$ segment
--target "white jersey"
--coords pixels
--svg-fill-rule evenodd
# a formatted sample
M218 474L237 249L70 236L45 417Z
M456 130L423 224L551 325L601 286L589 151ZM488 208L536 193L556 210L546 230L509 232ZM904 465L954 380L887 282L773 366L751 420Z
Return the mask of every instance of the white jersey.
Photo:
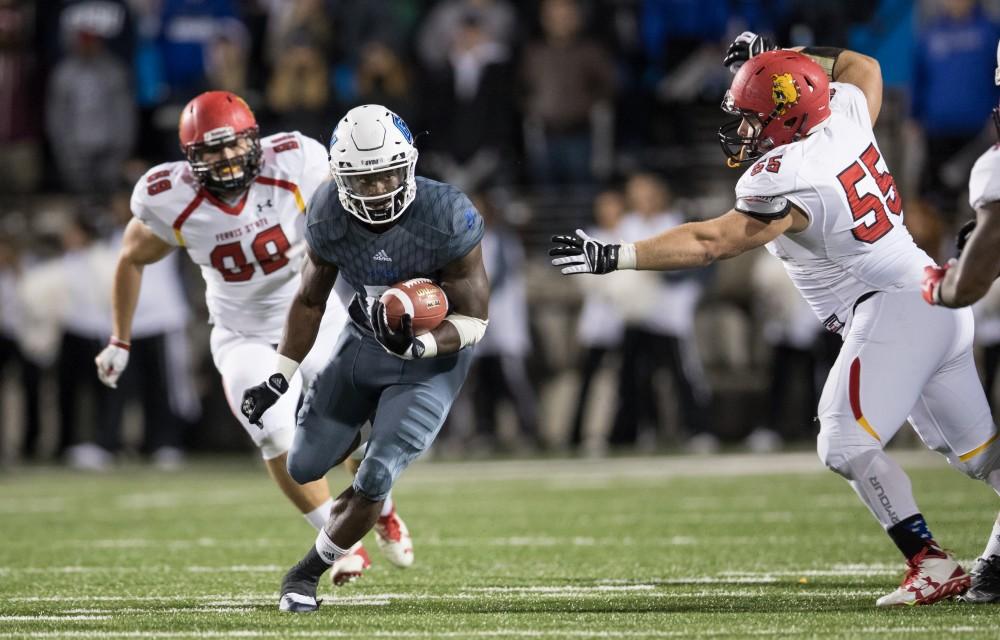
M970 175L969 186L969 198L970 206L975 210L980 208L992 202L1000 201L1000 143L994 145L980 156L974 165Z
M783 234L766 246L782 262L793 282L827 329L840 334L860 296L872 291L919 291L925 266L933 264L932 259L916 245L903 223L902 200L875 140L865 97L861 89L846 83L831 83L831 114L822 127L804 139L771 150L743 174L736 187L736 199L767 199L780 195L806 214L810 225L801 232Z
M277 134L261 139L262 163L260 173L239 201L227 204L199 186L186 161L165 163L152 168L136 183L131 202L132 212L160 238L171 245L185 248L194 262L199 265L207 286L206 299L211 322L235 332L264 338L275 344L280 338L288 308L299 284L299 270L304 252L303 236L306 204L319 185L329 177L328 155L322 144L297 132Z

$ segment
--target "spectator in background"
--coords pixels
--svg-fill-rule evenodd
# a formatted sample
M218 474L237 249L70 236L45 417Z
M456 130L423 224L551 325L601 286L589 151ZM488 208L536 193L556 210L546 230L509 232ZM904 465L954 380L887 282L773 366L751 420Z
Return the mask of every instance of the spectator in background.
M104 292L109 290L114 263L113 256L98 240L97 220L98 212L85 208L70 219L62 230L61 238L64 255L35 273L22 289L22 300L32 311L27 321L55 322L63 331L58 353L57 370L60 424L56 453L74 467L97 470L106 468L111 460L106 451L95 445L85 427L94 426L94 435L106 429L105 423L110 417L108 391L91 376L86 375L110 330L110 318Z
M687 439L686 447L693 452L704 453L718 450L719 440L708 429L708 389L693 340L695 310L704 288L705 269L686 274L656 274L635 272L644 280L633 289L641 290L647 304L626 318L618 392L619 406L608 444L618 446L636 444L644 422L658 429L662 412L656 389L656 373L665 370L670 374L679 404L681 424L678 431ZM654 236L685 221L683 214L671 208L671 193L666 184L654 174L640 173L628 179L625 195L631 212L622 220L619 230L622 240L633 241Z
M297 47L308 47L318 50L320 57L325 60L333 51L335 39L334 29L323 0L269 0L269 9L267 58L276 72L280 67L280 61L287 49Z
M925 153L920 192L948 219L953 220L957 212L957 198L964 185L974 159L990 143L984 141L981 146L965 154L960 153L985 127L990 111L997 103L997 89L991 81L996 63L996 50L999 29L986 15L976 0L938 0L935 5L941 10L929 19L918 34L912 92L912 117L922 132L925 142ZM969 155L968 163L955 166L956 155Z
M237 32L245 28L238 18L232 0L161 0L159 27L156 42L164 80L169 92L169 100L180 104L205 87L205 80L212 48L222 34Z
M517 442L522 446L545 448L545 442L539 431L535 391L528 376L526 363L531 347L524 269L525 255L520 239L504 225L490 202L479 196L472 199L486 222L486 231L482 241L483 261L491 287L489 304L491 327L476 348L474 370L471 376L477 439L492 449L497 446L497 413L503 399L510 400L516 413L520 434Z
M624 320L611 292L619 285L617 274L609 274L604 278L579 279L584 299L577 327L577 338L584 351L582 364L579 368L581 376L575 411L570 431L569 444L572 449L579 449L584 443L584 425L590 402L590 396L593 380L609 355L613 355L620 351L624 327ZM625 196L618 190L606 190L597 195L593 205L595 225L585 231L593 237L613 242L619 238L619 228L626 211Z
M480 28L485 32L485 39L508 48L513 44L517 15L512 5L504 0L444 0L433 7L421 25L417 38L417 51L421 64L431 72L443 71L449 63L449 59L470 15L475 15Z
M36 63L32 48L35 24L31 4L23 0L0 0L0 70L0 96L5 96L0 102L0 192L27 192L36 189L41 179L41 153L39 123L37 116L37 89L34 85Z
M19 386L24 417L22 433L21 449L25 458L37 457L38 451L38 438L40 431L40 399L39 394L40 368L27 357L18 343L19 333L24 320L18 295L18 285L22 272L21 258L17 242L13 237L0 235L0 387L6 369L11 365L18 375L12 376ZM0 392L0 425L7 424L8 412L3 402L4 394ZM0 463L3 462L3 431L0 427Z
M187 365L188 346L185 331L189 317L189 311L180 276L179 252L172 252L163 259L145 267L142 274L143 282L132 323L128 368L119 380L118 388L110 391L106 409L108 415L100 421L96 441L100 457L109 459L122 449L121 430L124 407L129 400L138 400L142 407L144 430L140 452L149 455L156 466L169 470L175 469L183 461L181 424L176 411L186 403L197 402ZM129 191L117 191L111 199L111 213L117 228L105 246L111 256L119 255L125 226L132 218Z
M84 29L74 33L72 53L57 65L50 79L46 101L46 128L50 144L65 187L75 192L109 192L120 177L123 165L133 146L135 135L135 110L127 66L108 52L100 36Z
M224 22L214 39L210 42L205 52L205 73L207 85L215 90L229 91L241 95L246 95L248 86L248 63L249 47L248 34L241 24L235 21Z
M107 50L122 64L131 65L134 58L136 36L132 5L156 0L47 0L43 2L29 2L24 4L34 5L38 29L36 41L39 67L43 78L49 77L56 64L73 51L77 32L84 31L99 36L104 42Z
M778 450L788 441L815 437L813 421L818 403L820 386L827 375L818 371L819 364L817 342L825 330L786 273L780 261L761 255L754 262L751 279L755 312L762 327L764 340L771 350L765 419L748 436L745 443L751 451L762 453Z
M268 123L265 130L282 131L298 130L308 136L326 143L332 130L331 113L338 111L332 103L330 90L328 68L320 49L301 43L285 49L280 53L267 87Z
M365 44L362 48L356 76L356 88L357 94L355 102L359 104L380 104L395 112L402 118L406 119L414 114L414 105L411 93L411 79L404 62L391 47L380 41L372 41Z
M507 46L498 41L485 29L482 16L470 10L464 17L453 40L447 66L435 74L424 92L426 123L431 133L428 139L424 165L432 174L464 191L474 191L489 185L505 173L505 161L509 156L509 142L513 132L514 108L511 90L513 77Z
M576 0L543 0L540 15L544 37L528 45L523 55L522 74L524 83L525 141L532 177L544 184L561 183L585 183L591 179L591 118L595 108L609 105L615 93L615 72L611 56L598 42L582 34L583 16Z

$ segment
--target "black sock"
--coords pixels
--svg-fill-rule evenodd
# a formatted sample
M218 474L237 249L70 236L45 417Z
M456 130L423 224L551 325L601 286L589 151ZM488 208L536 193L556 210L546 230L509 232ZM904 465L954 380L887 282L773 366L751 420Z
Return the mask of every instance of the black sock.
M325 571L329 569L331 565L325 562L316 550L315 546L311 546L306 554L297 564L294 569L297 572L301 573L318 580Z
M922 515L918 513L899 522L888 529L887 533L899 549L908 560L917 555L928 543L932 542L933 538Z

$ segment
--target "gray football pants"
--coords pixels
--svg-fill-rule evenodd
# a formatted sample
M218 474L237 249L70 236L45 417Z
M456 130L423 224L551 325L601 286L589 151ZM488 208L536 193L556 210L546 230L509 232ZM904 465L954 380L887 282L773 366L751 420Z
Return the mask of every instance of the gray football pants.
M300 484L320 479L338 462L346 456L365 422L371 419L372 429L364 458L354 480L354 489L369 500L378 501L384 499L403 470L433 443L465 379L473 358L473 348L466 348L455 354L423 360L403 360L387 353L374 339L349 323L341 337L332 360L318 375L306 393L299 411L293 443L288 455L287 466L290 476Z

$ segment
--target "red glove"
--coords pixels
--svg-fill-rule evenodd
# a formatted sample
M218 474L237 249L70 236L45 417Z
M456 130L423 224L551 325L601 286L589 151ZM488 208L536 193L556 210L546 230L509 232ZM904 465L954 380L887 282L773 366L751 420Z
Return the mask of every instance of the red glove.
M924 270L924 278L922 284L922 294L924 299L928 304L935 305L941 305L940 288L948 270L951 266L951 261L943 266L927 266Z

